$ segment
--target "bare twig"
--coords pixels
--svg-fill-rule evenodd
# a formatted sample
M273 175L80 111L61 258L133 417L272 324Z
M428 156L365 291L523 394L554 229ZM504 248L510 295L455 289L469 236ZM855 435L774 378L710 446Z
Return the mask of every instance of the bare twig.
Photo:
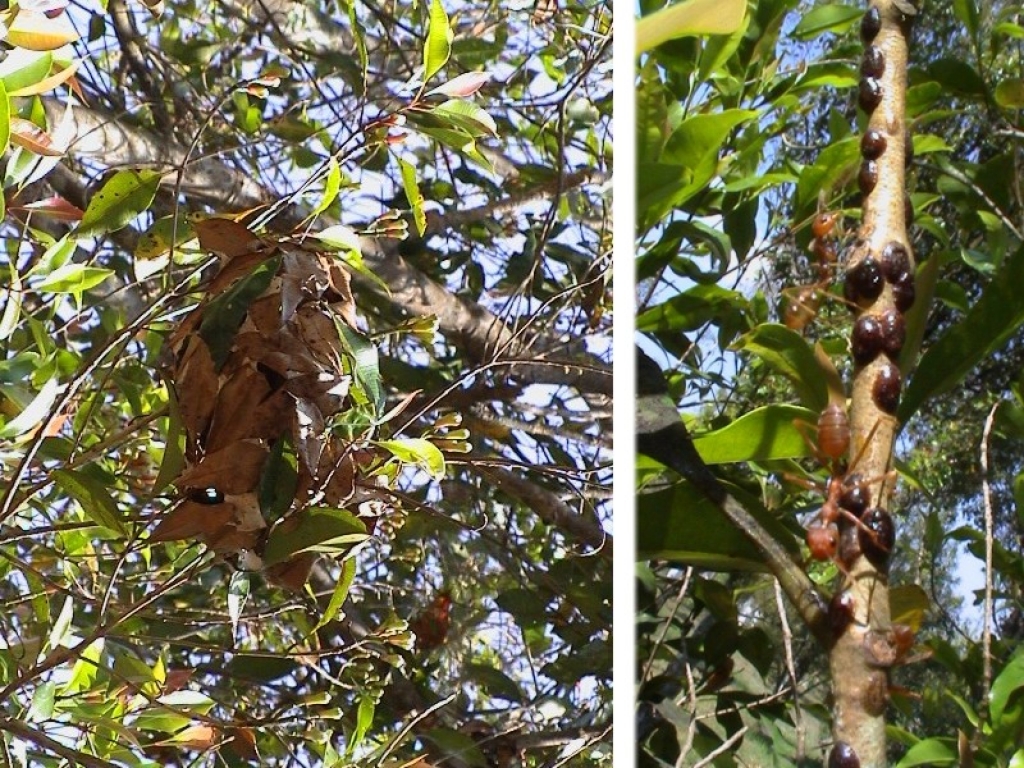
M985 528L985 583L982 644L983 648L983 681L982 700L987 702L992 680L991 631L993 620L993 594L994 586L993 573L994 519L989 478L989 445L996 412L1001 402L997 401L991 408L984 425L981 447L980 461L981 465Z

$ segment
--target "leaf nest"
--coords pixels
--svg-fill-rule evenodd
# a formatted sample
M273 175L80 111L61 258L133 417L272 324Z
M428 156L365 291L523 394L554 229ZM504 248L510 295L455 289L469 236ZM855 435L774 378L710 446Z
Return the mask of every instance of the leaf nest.
M384 507L382 489L375 483L357 481L380 461L366 441L372 433L379 397L379 380L367 388L367 354L373 362L370 373L377 376L375 350L359 329L349 273L335 257L286 243L262 244L227 259L210 283L201 304L184 318L166 343L172 360L167 371L185 438L185 466L175 482L183 500L162 519L150 538L155 541L198 539L219 554L239 556L247 567L264 569L270 579L295 589L302 588L319 553L342 555L369 536Z

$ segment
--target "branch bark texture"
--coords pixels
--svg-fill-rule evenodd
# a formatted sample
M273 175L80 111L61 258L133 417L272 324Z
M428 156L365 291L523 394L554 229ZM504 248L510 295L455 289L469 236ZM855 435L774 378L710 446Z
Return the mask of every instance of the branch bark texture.
M858 98L869 119L861 145L863 158L859 178L863 201L862 225L847 264L845 295L858 306L851 347L856 360L850 416L852 435L850 454L858 458L854 470L869 480L871 502L856 531L859 551L854 553L841 589L832 603L852 613L841 626L829 655L834 698L833 746L829 764L878 768L886 764L885 713L888 697L889 671L896 658L889 605L888 568L894 530L889 508L893 443L899 426L895 417L903 375L899 365L904 339L904 313L913 301L913 258L907 233L908 206L905 190L905 165L909 151L905 113L908 37L916 11L906 0L872 0L860 26L864 49Z

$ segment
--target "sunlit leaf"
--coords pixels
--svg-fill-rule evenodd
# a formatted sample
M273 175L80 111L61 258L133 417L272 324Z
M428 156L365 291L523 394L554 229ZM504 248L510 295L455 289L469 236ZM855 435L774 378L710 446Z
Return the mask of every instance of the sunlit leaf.
M366 525L356 516L346 510L328 507L316 507L304 510L293 518L274 528L268 538L263 557L264 563L268 566L283 562L301 553L310 552L337 554L344 553L367 539Z
M429 20L424 55L424 82L429 81L448 61L451 51L451 45L454 35L441 0L431 0Z
M73 24L66 14L61 14L51 18L41 12L20 9L9 27L7 39L13 45L30 50L39 51L51 51L78 40L79 36Z
M443 479L445 472L445 464L444 457L440 450L428 440L421 438L404 438L404 439L380 441L378 444L390 452L402 462L420 467L436 480Z
M52 477L69 495L78 501L87 517L97 524L106 528L125 537L126 531L121 514L108 489L97 480L81 471L70 469L53 470Z
M119 171L106 181L89 202L77 232L79 237L99 235L118 230L124 227L149 208L153 201L162 176L160 172L148 169Z
M416 171L413 165L403 160L399 159L404 191L411 207L417 231L422 237L426 229L426 214L424 210L424 198L417 184Z
M38 393L20 414L0 428L0 438L9 438L21 435L39 426L48 414L60 389L58 378L53 377L44 384Z
M56 157L63 155L64 150L56 146L52 137L45 131L30 121L17 117L10 117L10 141L17 146L24 148L37 155Z
M684 0L636 20L636 53L640 54L668 40L678 37L719 34L732 34L741 24L746 7L745 0Z

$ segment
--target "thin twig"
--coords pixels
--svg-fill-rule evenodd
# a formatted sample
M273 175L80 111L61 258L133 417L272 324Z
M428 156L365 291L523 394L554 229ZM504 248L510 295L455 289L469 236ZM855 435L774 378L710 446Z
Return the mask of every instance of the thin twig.
M703 766L709 765L718 755L723 754L736 742L744 736L750 726L744 726L739 730L733 734L717 748L711 752L704 758L694 765L693 768L703 768Z
M991 630L993 619L993 560L994 538L994 520L989 479L989 446L995 415L1000 404L998 400L991 409L985 421L982 439L980 461L981 465L985 524L985 584L983 622L983 682L982 701L988 700L992 677L991 644Z
M777 609L779 614L784 645L786 669L793 689L794 717L797 738L795 758L797 762L803 761L805 750L805 732L802 720L802 713L799 696L799 689L792 649L792 633L787 619L782 589L777 578L773 583Z

